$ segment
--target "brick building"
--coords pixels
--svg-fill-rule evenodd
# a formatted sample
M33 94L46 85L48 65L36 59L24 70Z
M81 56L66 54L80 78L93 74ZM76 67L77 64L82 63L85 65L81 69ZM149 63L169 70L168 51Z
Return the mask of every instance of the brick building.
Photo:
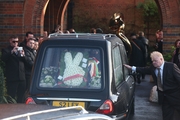
M25 32L31 31L37 36L41 36L43 33L43 31L48 31L49 34L54 28L58 24L60 24L63 31L72 27L79 32L87 32L92 27L100 27L104 29L108 29L108 22L112 14L116 12L120 12L124 14L124 19L126 26L125 32L128 33L132 31L143 30L142 23L143 23L141 11L136 10L135 7L139 2L143 2L145 0L83 0L0 0L0 49L8 44L8 37L13 34L18 34L20 41L24 40ZM158 6L161 17L161 21L159 23L161 27L158 29L163 29L164 33L164 49L169 50L173 44L176 39L180 36L180 0L154 0ZM151 30L149 39L153 42L155 38L154 34L155 28L153 32ZM83 25L84 21L87 24ZM81 26L85 29L80 29ZM147 34L145 30L146 36Z

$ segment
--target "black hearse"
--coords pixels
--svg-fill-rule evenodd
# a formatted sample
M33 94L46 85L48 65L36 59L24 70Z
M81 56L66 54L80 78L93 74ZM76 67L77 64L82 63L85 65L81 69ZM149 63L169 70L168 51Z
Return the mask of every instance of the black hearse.
M32 79L28 97L25 104L45 104L59 107L82 106L87 110L108 115L116 119L121 119L125 118L128 119L129 114L134 112L134 100L135 82L132 75L130 75L130 71L123 66L123 64L128 64L127 54L123 43L120 38L113 34L94 34L84 33L62 34L55 33L51 34L47 40L43 41L39 49L33 69L32 74Z

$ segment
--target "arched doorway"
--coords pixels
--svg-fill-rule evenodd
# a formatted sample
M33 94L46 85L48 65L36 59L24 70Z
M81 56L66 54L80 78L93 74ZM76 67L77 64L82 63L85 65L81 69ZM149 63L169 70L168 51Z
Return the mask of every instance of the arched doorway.
M67 8L69 1L70 0L50 0L47 6L46 12L44 18L44 29L46 32L47 30L49 34L50 33L55 29L57 25L60 25L62 30L65 28L66 28L66 24L67 22L65 17L67 17Z

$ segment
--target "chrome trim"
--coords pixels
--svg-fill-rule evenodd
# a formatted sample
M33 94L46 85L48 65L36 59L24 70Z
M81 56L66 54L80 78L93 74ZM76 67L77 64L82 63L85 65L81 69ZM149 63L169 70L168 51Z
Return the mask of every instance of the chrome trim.
M112 81L112 76L113 72L111 71L113 71L112 66L112 62L111 57L112 59L112 55L111 50L112 52L111 47L111 42L107 41L107 51L108 61L109 65L108 63L109 71L108 70L109 74L109 78L106 79L109 79L109 85ZM111 85L109 88L110 96L114 95L111 93Z
M49 34L48 38L50 38L55 37L56 38L64 36L62 37L65 38L79 38L83 37L90 38L102 39L106 40L104 39L114 37L117 35L111 34L99 34L85 33L72 33L68 34L58 33L51 33L53 34Z
M86 101L84 102L89 101L98 102L102 100L98 99L89 99L75 98L41 98L39 97L36 99L41 100L57 100L70 101Z
M26 117L26 120L30 120L30 116L37 115L45 113L47 113L59 111L66 110L74 109L78 109L82 110L78 113L81 114L88 114L89 112L85 110L82 106L71 106L73 107L68 107L58 108L46 110L43 110L35 112L31 112L24 114L18 115L3 119L1 120L11 120L15 119L22 118Z
M128 76L125 81L128 81L130 78L130 76Z
M109 117L111 117L116 120L124 120L124 119L127 115L126 111L125 113L121 113L123 114L116 116L118 115L112 115Z

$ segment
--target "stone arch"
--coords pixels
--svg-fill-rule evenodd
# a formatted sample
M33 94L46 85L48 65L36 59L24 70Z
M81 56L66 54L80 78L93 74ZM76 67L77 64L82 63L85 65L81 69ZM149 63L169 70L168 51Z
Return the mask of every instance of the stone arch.
M23 34L24 33L28 31L32 31L37 35L39 35L43 33L44 17L45 12L47 5L49 1L50 0L26 0L24 6L24 15L23 26L25 26L23 30Z
M180 13L179 15L180 9L180 1L178 0L171 1L169 0L155 0L157 4L159 7L160 12L162 16L161 15L162 20L160 21L162 21L161 25L162 23L162 28L164 32L164 47L166 50L171 49L171 47L174 43L174 42L178 37L179 39L180 31Z
M180 19L179 9L180 1L178 0L174 0L174 2L173 2L169 0L170 1L164 0L162 1L158 0L159 9L161 9L161 12L164 26L165 25L176 24L180 24L180 21L176 19Z
M61 21L61 31L63 31L64 25L63 27L64 21L63 22L64 18L63 20L65 12L65 11L70 0L67 0L65 4L62 12Z
M24 26L23 33L27 32L28 31L32 31L37 35L42 35L43 33L44 19L46 8L50 0L26 0L24 6L24 11L23 15L24 13L23 26ZM61 21L61 25L62 27L64 23L63 19L64 20L63 18L65 13L66 8L70 0L63 0L61 1L62 5L60 8L59 7L57 18L60 17ZM63 29L63 28L64 27L60 28ZM62 16L59 16L60 15Z

